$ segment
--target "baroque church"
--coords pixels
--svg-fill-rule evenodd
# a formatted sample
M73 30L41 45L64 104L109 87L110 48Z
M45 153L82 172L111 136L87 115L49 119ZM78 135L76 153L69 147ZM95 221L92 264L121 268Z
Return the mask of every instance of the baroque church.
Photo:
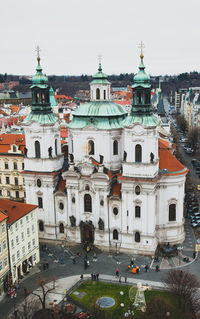
M31 111L25 119L23 125L26 141L26 149L24 163L24 173L27 203L38 204L38 223L40 240L60 241L69 243L90 243L107 250L126 251L132 253L153 255L159 243L179 244L185 239L183 208L185 180L188 170L176 159L172 153L169 141L161 138L158 129L160 121L158 115L154 114L151 105L151 88L150 77L145 73L144 57L141 52L138 73L134 76L132 88L132 105L131 112L127 114L125 109L111 100L110 89L110 83L107 75L103 73L101 63L90 85L90 102L80 105L73 115L72 121L68 124L69 140L69 158L67 164L61 151L61 144L59 119L50 106L48 78L42 73L39 56L35 75L32 79L32 104Z

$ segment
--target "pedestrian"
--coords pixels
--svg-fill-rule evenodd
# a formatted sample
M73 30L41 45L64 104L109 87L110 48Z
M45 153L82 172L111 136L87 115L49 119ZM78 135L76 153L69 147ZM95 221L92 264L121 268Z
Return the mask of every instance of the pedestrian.
M91 273L91 280L93 280L93 273Z
M119 275L119 283L121 283L121 275Z
M99 280L99 273L96 273L96 280Z
M147 265L145 265L145 272L147 272Z
M159 265L156 265L156 272L160 271L159 270Z
M83 280L83 274L81 274L80 279Z
M97 256L95 252L94 251L93 257L93 261L96 262L97 260Z
M93 276L94 280L96 280L96 275L94 273Z
M127 281L127 276L125 276L125 284Z
M193 254L193 258L194 260L196 256L196 252L194 252Z
M135 266L134 265L134 262L132 257L131 259L131 267Z
M116 271L116 275L118 278L119 274L119 269L117 267Z
M73 264L77 263L76 262L76 260L74 256L72 259L73 260Z

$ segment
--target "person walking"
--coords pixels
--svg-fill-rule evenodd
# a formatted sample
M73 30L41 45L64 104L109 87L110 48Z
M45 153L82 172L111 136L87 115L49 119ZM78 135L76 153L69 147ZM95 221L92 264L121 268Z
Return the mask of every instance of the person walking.
M125 276L125 284L127 281L127 276Z
M80 279L83 280L83 274L81 274Z
M99 273L97 271L96 276L96 280L99 280Z
M118 278L119 274L119 268L117 268L116 271L116 275Z

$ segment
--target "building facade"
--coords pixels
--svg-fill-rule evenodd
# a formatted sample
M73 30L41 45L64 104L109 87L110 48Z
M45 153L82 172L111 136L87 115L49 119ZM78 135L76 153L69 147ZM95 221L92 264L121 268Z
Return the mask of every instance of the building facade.
M8 216L3 213L0 208L0 296L3 294L6 288L6 284L8 281L10 267L9 266L9 258L8 249L7 230L7 222Z
M57 239L80 243L90 243L108 250L117 249L134 253L149 254L153 255L158 244L162 243L179 244L185 239L183 209L185 177L188 171L173 155L170 149L169 142L160 137L158 129L160 122L160 118L153 114L151 103L151 88L150 77L146 74L142 53L138 72L134 77L134 82L132 86L132 105L131 112L127 115L125 109L110 100L110 83L106 75L102 71L101 63L90 85L90 102L80 105L68 126L69 146L69 165L65 167L56 141L59 128L59 123L50 109L48 100L41 100L49 88L46 78L43 74L38 60L37 74L33 78L33 99L32 110L24 122L24 127L28 152L25 162L25 180L28 203L39 204L39 236L44 240L53 240Z

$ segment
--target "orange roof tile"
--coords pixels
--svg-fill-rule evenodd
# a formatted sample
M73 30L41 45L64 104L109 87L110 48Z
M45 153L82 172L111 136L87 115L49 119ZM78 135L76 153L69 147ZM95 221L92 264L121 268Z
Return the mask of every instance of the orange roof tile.
M59 182L58 191L64 192L66 188L66 180L62 180Z
M38 206L36 205L34 205L13 201L6 199L0 199L0 208L2 212L8 216L8 223L11 224L13 223L33 210Z
M15 113L19 111L20 107L15 105L14 105L10 106L10 107L12 111L12 113Z
M10 149L10 145L14 144L18 145L23 154L24 150L25 144L25 135L23 134L4 134L0 135L0 153L8 153L8 152Z
M114 187L113 185L111 196L115 196L120 197L121 193L121 184L117 183L115 185L114 183Z
M0 210L0 222L1 222L7 218L8 218L8 216L2 212Z
M187 173L189 170L185 168L185 166L179 162L176 158L171 152L169 146L169 141L159 140L159 159L160 157L159 164L159 168L167 174L165 175L179 175ZM166 169L166 173L165 171Z

